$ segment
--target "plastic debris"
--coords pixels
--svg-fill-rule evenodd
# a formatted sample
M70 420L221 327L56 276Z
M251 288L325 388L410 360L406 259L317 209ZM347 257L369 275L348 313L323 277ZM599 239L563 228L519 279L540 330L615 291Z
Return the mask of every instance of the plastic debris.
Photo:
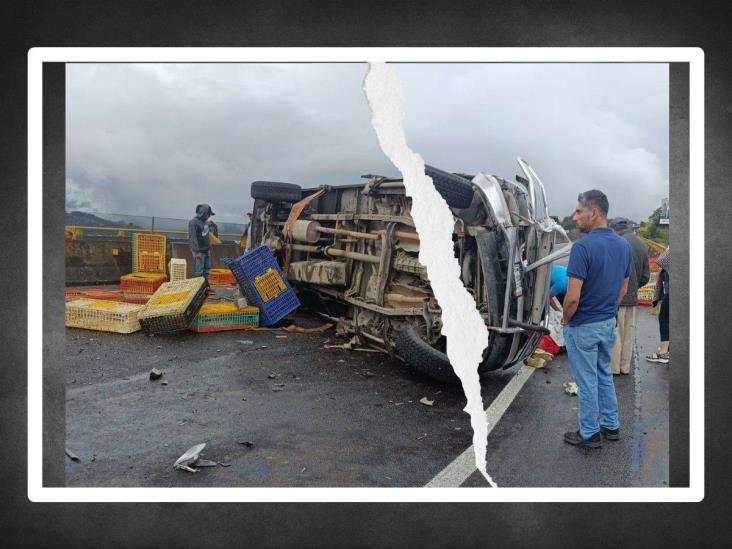
M67 448L65 450L66 457L67 455L72 461L79 462L80 460L81 459Z
M254 443L250 441L246 440L242 441L239 441L238 444L240 444L250 448L254 446Z
M163 381L162 380L161 385L166 386L168 385L168 382L167 381Z
M523 360L525 365L537 369L544 368L546 361L541 357L535 354Z
M149 376L151 380L155 380L160 378L163 374L164 373L156 368L153 368L150 372Z
M422 397L419 402L424 405L427 406L433 406L434 402L434 400L430 400L426 398L428 397Z
M199 458L201 452L206 447L206 443L201 443L190 448L182 455L177 459L173 466L174 469L182 469L193 473L198 472L197 469L192 468L191 465L194 465Z
M574 396L578 395L578 391L579 389L577 383L573 382L569 381L571 382L565 382L563 385L565 393L569 395Z
M269 380L270 379L275 379L280 376L279 375L278 373L273 373L275 372L271 373L267 376Z

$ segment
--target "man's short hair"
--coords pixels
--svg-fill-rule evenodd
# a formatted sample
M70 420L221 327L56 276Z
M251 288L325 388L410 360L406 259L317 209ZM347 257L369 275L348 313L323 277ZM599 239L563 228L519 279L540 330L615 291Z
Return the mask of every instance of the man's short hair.
M605 194L601 191L593 189L579 194L578 201L586 207L597 208L601 211L604 217L607 217L609 209L609 203Z

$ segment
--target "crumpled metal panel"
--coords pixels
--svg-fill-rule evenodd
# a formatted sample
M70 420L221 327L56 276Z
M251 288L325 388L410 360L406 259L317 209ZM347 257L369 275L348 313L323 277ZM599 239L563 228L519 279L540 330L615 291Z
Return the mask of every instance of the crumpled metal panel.
M306 261L293 262L289 265L288 278L293 281L324 285L345 286L347 281L346 278L346 263L341 261L326 261L312 260Z

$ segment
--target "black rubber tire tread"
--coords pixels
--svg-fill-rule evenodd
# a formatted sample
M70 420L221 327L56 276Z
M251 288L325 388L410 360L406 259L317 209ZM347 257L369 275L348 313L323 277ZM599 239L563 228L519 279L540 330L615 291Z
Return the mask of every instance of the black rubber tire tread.
M474 197L474 193L471 181L462 177L453 174L428 165L425 165L425 174L432 178L435 188L444 199L450 207L464 209L469 207Z
M400 333L395 342L396 351L405 361L408 365L416 371L440 382L451 385L456 385L460 383L459 377L455 374L446 354L432 347L418 336L413 326L409 326Z
M302 190L300 186L296 184L282 182L260 181L251 182L251 197L255 199L261 199L267 201L277 201L296 202L302 199Z

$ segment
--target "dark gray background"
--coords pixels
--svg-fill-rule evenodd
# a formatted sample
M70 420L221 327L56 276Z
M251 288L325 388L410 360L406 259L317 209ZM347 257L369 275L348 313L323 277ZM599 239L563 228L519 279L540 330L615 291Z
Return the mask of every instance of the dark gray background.
M731 115L728 64L730 50L726 27L730 12L718 4L646 4L631 11L631 4L572 3L558 6L524 3L487 4L397 3L341 4L285 3L279 2L212 5L179 2L135 4L32 3L14 6L2 19L3 62L2 113L6 214L2 219L4 234L13 236L3 271L7 353L0 375L0 412L5 458L0 478L5 503L0 519L2 539L27 546L334 546L346 544L365 546L504 546L631 545L642 546L729 545L729 456L730 381L720 355L726 341L729 300L724 299L729 270L728 206L729 155ZM30 504L27 499L26 454L26 256L12 249L40 250L26 239L26 52L30 46L266 46L333 46L346 45L395 46L700 46L706 51L706 217L707 221L706 384L707 451L706 462L706 497L703 504L565 504L230 504ZM672 169L684 170L684 163L671 146ZM672 421L677 415L675 370L672 382ZM674 465L677 454L671 454L672 484L683 482ZM671 174L676 228L681 214ZM58 155L63 146L57 142L45 154ZM43 228L60 223L52 212ZM674 315L682 315L676 304L683 301L681 292L674 303ZM51 371L45 381L60 379L60 373ZM47 481L54 483L54 467L49 467ZM690 361L694 370L705 366L697 360ZM671 234L676 250L678 234L675 227ZM683 436L673 429L672 442ZM56 265L58 255L47 258Z

